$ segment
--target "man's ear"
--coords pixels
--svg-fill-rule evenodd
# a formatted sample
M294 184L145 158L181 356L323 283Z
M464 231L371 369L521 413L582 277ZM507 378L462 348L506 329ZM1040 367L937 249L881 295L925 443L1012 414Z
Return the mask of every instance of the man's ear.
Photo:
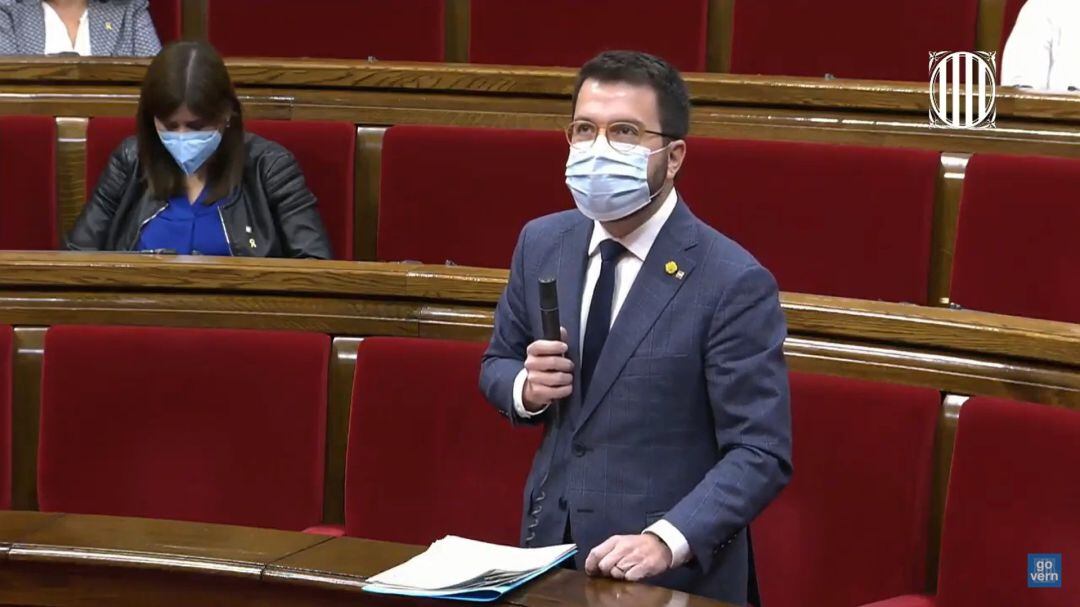
M687 148L685 140L675 140L668 145L668 162L666 179L673 180L680 170L686 156Z

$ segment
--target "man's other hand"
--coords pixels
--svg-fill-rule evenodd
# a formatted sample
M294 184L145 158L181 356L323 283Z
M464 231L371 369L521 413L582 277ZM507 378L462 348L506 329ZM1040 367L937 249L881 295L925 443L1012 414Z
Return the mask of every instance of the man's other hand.
M671 567L672 553L668 546L656 536L649 532L637 535L613 536L592 550L588 556L585 565L586 573L592 576L605 576L617 579L635 582L661 574Z

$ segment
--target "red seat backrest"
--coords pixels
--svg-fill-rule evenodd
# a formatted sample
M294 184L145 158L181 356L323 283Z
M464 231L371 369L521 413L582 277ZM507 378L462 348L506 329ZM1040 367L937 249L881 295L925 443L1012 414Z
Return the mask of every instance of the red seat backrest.
M461 265L508 268L519 232L529 220L553 212L575 208L563 177L569 147L562 132L471 128L395 126L387 131L383 142L377 256L382 261L411 260L439 264L449 261Z
M732 73L820 77L828 73L840 78L901 80L927 82L928 77L928 53L936 51L962 51L975 49L978 0L906 0L902 2L855 0L735 0L732 63Z
M934 437L941 396L934 390L837 377L791 373L794 475L790 484L753 524L752 535L762 602L770 607L800 607L804 605L859 605L901 594L924 591L933 466ZM848 573L837 577L838 569Z
M0 218L0 249L15 250L47 250L57 248L56 149L57 138L55 119L51 116L0 116Z
M248 130L282 145L295 156L303 172L309 187L318 199L318 207L328 234L336 259L354 260L354 208L356 129L352 123L345 122L252 120L244 123Z
M1076 205L1076 194L1080 189L1080 162L1074 159L985 155L975 155L968 164L961 202L952 278L951 300L964 308L1021 316L1080 323L1080 282L1077 278L1080 265L1080 245L1075 231L1080 222L1080 205Z
M923 304L927 302L935 186L939 170L939 153L930 151L798 143L693 138L689 143L686 163L675 185L696 215L752 252L777 278L780 288L786 291Z
M14 335L12 327L7 325L0 325L0 509L8 509L11 505L11 484L12 440L11 421Z
M484 343L402 338L368 338L360 344L357 356L346 469L346 535L425 545L448 534L513 545L518 544L524 483L540 437L539 427L515 428L481 396L477 384Z
M158 36L163 46L180 39L182 35L181 29L182 11L181 4L182 0L152 0L149 4L149 10Z
M602 50L634 49L660 56L682 71L705 71L708 0L667 0L661 3L650 0L546 0L471 0L470 61L474 63L558 66L578 67Z
M990 605L1023 605L1027 607L1074 607L1080 603L1080 580L1073 574L1080 543L1080 484L1076 478L1080 465L1080 411L980 397L972 399L961 407L954 450L943 526L937 602L938 607L972 607ZM1026 582L1027 554L1062 554L1064 572L1061 589L1029 589Z
M38 497L41 510L187 520L297 530L321 523L329 338L323 334L258 331L116 327L54 326L46 334L43 372L38 470Z
M318 199L318 207L337 259L354 259L354 220L355 128L351 123L339 122L250 120L245 122L245 129L281 144L296 157L309 187ZM114 150L125 138L135 133L135 120L128 118L93 118L89 124L87 138L86 182L88 199Z
M208 39L224 56L343 58L364 59L371 57L385 61L441 61L445 55L444 0L309 0L299 3L294 0L208 0Z

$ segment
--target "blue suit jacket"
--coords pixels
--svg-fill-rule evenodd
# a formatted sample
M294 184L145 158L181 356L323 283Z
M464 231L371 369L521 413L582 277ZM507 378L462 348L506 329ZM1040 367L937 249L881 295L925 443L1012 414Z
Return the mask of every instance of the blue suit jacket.
M695 217L681 199L655 242L614 323L598 361L586 401L582 402L576 375L573 397L533 419L518 418L513 407L513 383L523 366L527 345L542 336L537 285L539 277L557 277L561 320L568 332L569 356L580 369L579 335L581 302L592 222L573 210L533 220L522 230L513 259L509 282L496 310L494 334L483 361L480 384L488 400L515 423L545 423L545 434L524 490L523 540L534 525L534 545L561 544L568 519L579 548L578 567L593 547L615 534L636 534L663 517L686 536L694 557L690 563L651 580L656 584L739 604L745 604L749 561L746 527L786 484L792 474L788 383L782 348L787 331L774 278L745 250ZM673 260L682 278L664 269Z
M161 45L148 10L148 0L90 0L88 10L91 53L95 56L154 56L160 51ZM42 0L0 0L0 55L43 55L45 48L45 25Z

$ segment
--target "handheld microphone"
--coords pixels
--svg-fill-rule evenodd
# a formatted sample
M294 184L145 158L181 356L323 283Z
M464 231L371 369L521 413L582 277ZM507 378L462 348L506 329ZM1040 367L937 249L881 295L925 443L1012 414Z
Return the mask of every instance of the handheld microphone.
M561 326L559 316L557 286L555 277L538 279L542 336L544 340L557 341L561 340ZM533 509L529 513L532 521L527 525L525 543L528 547L535 539L538 526L546 497L545 487L554 457L554 448L548 464L548 470L538 484L536 494L532 502ZM549 406L552 410L554 427L558 428L560 424L560 401L554 401Z
M555 277L548 277L538 279L540 302L540 311L543 339L551 341L561 341L561 326L559 314L557 285ZM558 415L559 401L554 401L551 406L556 407L554 414Z
M557 341L561 340L561 333L559 316L557 286L555 278L540 278L539 281L540 308L543 338L547 340Z

